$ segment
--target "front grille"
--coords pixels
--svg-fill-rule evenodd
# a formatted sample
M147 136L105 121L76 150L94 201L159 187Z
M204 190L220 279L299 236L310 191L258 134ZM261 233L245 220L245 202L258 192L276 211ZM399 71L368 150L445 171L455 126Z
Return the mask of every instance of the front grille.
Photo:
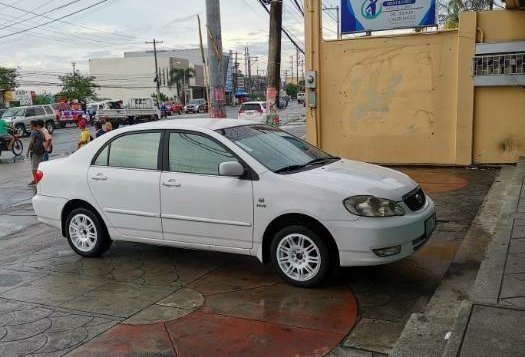
M426 201L426 197L423 191L419 186L418 188L410 192L404 196L403 197L403 202L407 205L409 209L415 212L416 211L420 210L425 205Z

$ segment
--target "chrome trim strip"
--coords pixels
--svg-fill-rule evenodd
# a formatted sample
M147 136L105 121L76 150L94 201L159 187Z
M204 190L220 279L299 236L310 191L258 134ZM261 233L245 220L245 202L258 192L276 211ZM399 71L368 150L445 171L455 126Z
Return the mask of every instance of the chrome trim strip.
M230 225L239 226L250 227L253 225L250 223L232 221L212 219L207 218L195 217L177 215L167 214L163 214L162 213L161 218L166 219L178 220L198 222L207 223L221 224L226 225Z
M160 218L160 214L140 211L125 210L110 208L104 208L104 211L108 213L139 216L145 217L156 218Z

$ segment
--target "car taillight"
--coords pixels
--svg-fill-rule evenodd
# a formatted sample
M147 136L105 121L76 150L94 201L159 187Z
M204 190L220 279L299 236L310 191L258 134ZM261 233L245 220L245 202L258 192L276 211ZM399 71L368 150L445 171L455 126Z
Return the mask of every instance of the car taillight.
M257 109L257 111L259 114L263 114L263 110L261 109Z
M35 175L36 184L38 184L42 179L44 175L44 173L42 171L38 170Z

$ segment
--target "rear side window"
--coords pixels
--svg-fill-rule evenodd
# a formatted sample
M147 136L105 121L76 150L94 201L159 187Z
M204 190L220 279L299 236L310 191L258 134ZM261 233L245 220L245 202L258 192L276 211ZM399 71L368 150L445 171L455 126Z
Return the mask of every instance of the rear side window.
M138 169L157 170L158 166L158 156L161 132L155 132L153 133L132 133L117 138L112 141L102 150L94 161L94 165L103 166Z
M49 106L44 106L45 111L47 115L52 115L53 113L53 109Z

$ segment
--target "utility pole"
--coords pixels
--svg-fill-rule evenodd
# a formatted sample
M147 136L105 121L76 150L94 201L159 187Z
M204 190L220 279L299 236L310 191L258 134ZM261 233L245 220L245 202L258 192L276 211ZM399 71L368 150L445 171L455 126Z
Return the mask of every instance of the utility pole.
M160 95L160 88L159 71L157 57L157 52L156 45L159 44L163 43L163 41L158 41L154 38L152 42L145 41L147 42L144 43L149 44L153 44L154 53L155 71L155 78L156 86L157 100L159 104L161 100Z
M220 13L220 0L206 0L207 25L208 41L208 54L209 64L210 86L210 97L211 101L210 112L210 116L214 118L226 118L225 105L224 77L223 73L222 46L221 24Z
M267 106L269 114L266 121L270 124L275 125L279 123L278 109L280 86L281 51L282 18L283 12L283 0L271 0L270 17L269 47L267 77L268 75L267 98Z
M291 70L291 83L294 83L295 82L294 77L294 56L292 55L290 56Z
M234 66L233 71L233 80L232 99L232 105L235 106L236 104L236 95L238 83L237 84L238 66L239 66L238 59L238 52L235 52Z
M332 15L331 17L336 21L337 30L336 32L337 34L337 39L341 39L342 38L341 34L340 17L339 6L330 6L332 7L323 6L323 11L335 11L336 15L335 20Z
M76 62L72 61L74 62L71 62L73 70L73 88L75 94L76 92L77 87L76 72ZM71 100L75 99L73 98L69 99ZM78 99L77 97L76 99Z
M299 74L299 55L300 57L299 51L300 50L296 49L296 67L297 83L296 82L298 88L299 86L299 81L300 83Z

